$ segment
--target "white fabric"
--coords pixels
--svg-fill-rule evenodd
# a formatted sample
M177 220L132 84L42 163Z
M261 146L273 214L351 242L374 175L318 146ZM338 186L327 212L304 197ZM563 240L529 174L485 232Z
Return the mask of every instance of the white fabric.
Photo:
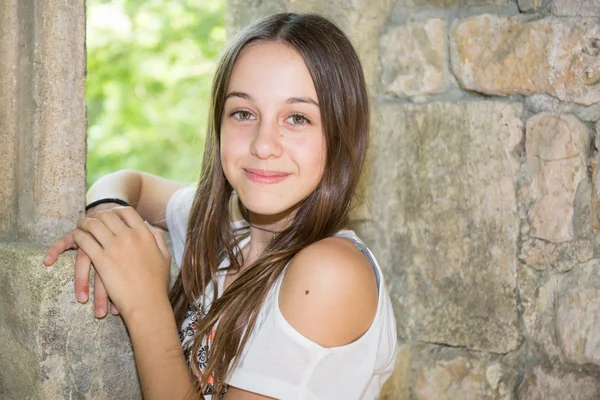
M284 274L281 275L270 292L259 314L256 324L237 366L228 379L229 385L253 392L281 399L316 399L327 400L376 399L382 386L394 369L397 339L395 318L382 271L372 254L352 231L344 230L334 236L347 238L357 244L370 261L378 278L379 298L376 314L371 327L361 338L347 345L330 348L323 347L305 337L289 324L281 313L277 299ZM179 189L172 197L167 206L167 223L173 242L175 260L180 268L189 213L194 192L193 186ZM225 275L225 271L218 276L218 294L222 294ZM182 326L182 332L188 329L191 322L188 317ZM229 264L225 261L218 268L224 268ZM240 243L240 249L247 243L247 239ZM184 337L184 343L191 338ZM246 224L242 221L235 224Z

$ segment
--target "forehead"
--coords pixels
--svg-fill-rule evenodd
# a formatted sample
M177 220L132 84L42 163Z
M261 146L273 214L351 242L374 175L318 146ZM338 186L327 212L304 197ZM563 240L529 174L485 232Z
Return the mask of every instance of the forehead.
M228 92L235 91L244 92L255 98L266 96L286 98L293 97L311 97L316 101L316 91L309 71L302 57L297 50L282 42L273 42L259 41L246 46L240 54L234 65L229 83Z

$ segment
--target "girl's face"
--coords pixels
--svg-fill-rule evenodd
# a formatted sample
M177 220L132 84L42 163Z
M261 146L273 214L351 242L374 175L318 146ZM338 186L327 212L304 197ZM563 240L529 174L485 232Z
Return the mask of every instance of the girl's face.
M222 118L220 154L225 175L246 208L255 216L280 216L284 219L297 204L310 195L321 181L325 165L326 145L315 88L310 74L300 54L286 44L275 42L257 42L245 47L234 66L227 91Z

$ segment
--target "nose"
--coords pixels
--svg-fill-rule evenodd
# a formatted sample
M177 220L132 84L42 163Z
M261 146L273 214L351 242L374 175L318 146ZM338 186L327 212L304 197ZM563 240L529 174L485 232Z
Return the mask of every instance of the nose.
M251 154L260 159L277 158L282 155L283 147L281 141L281 133L280 128L276 121L263 119L259 123L255 132L251 147Z

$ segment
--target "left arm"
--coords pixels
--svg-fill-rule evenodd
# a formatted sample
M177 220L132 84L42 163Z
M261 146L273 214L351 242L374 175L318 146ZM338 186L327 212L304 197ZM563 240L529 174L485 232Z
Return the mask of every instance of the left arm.
M187 367L179 339L174 316L168 297L170 255L161 232L152 228L144 222L137 212L128 206L98 213L95 218L81 218L73 234L75 242L89 255L96 271L100 276L112 301L120 311L130 334L143 393L145 399L182 399L199 397Z
M199 398L191 378L184 356L178 334L172 309L167 299L165 303L154 308L153 312L141 314L134 319L126 321L133 346L136 363L142 389L145 399L195 399Z

